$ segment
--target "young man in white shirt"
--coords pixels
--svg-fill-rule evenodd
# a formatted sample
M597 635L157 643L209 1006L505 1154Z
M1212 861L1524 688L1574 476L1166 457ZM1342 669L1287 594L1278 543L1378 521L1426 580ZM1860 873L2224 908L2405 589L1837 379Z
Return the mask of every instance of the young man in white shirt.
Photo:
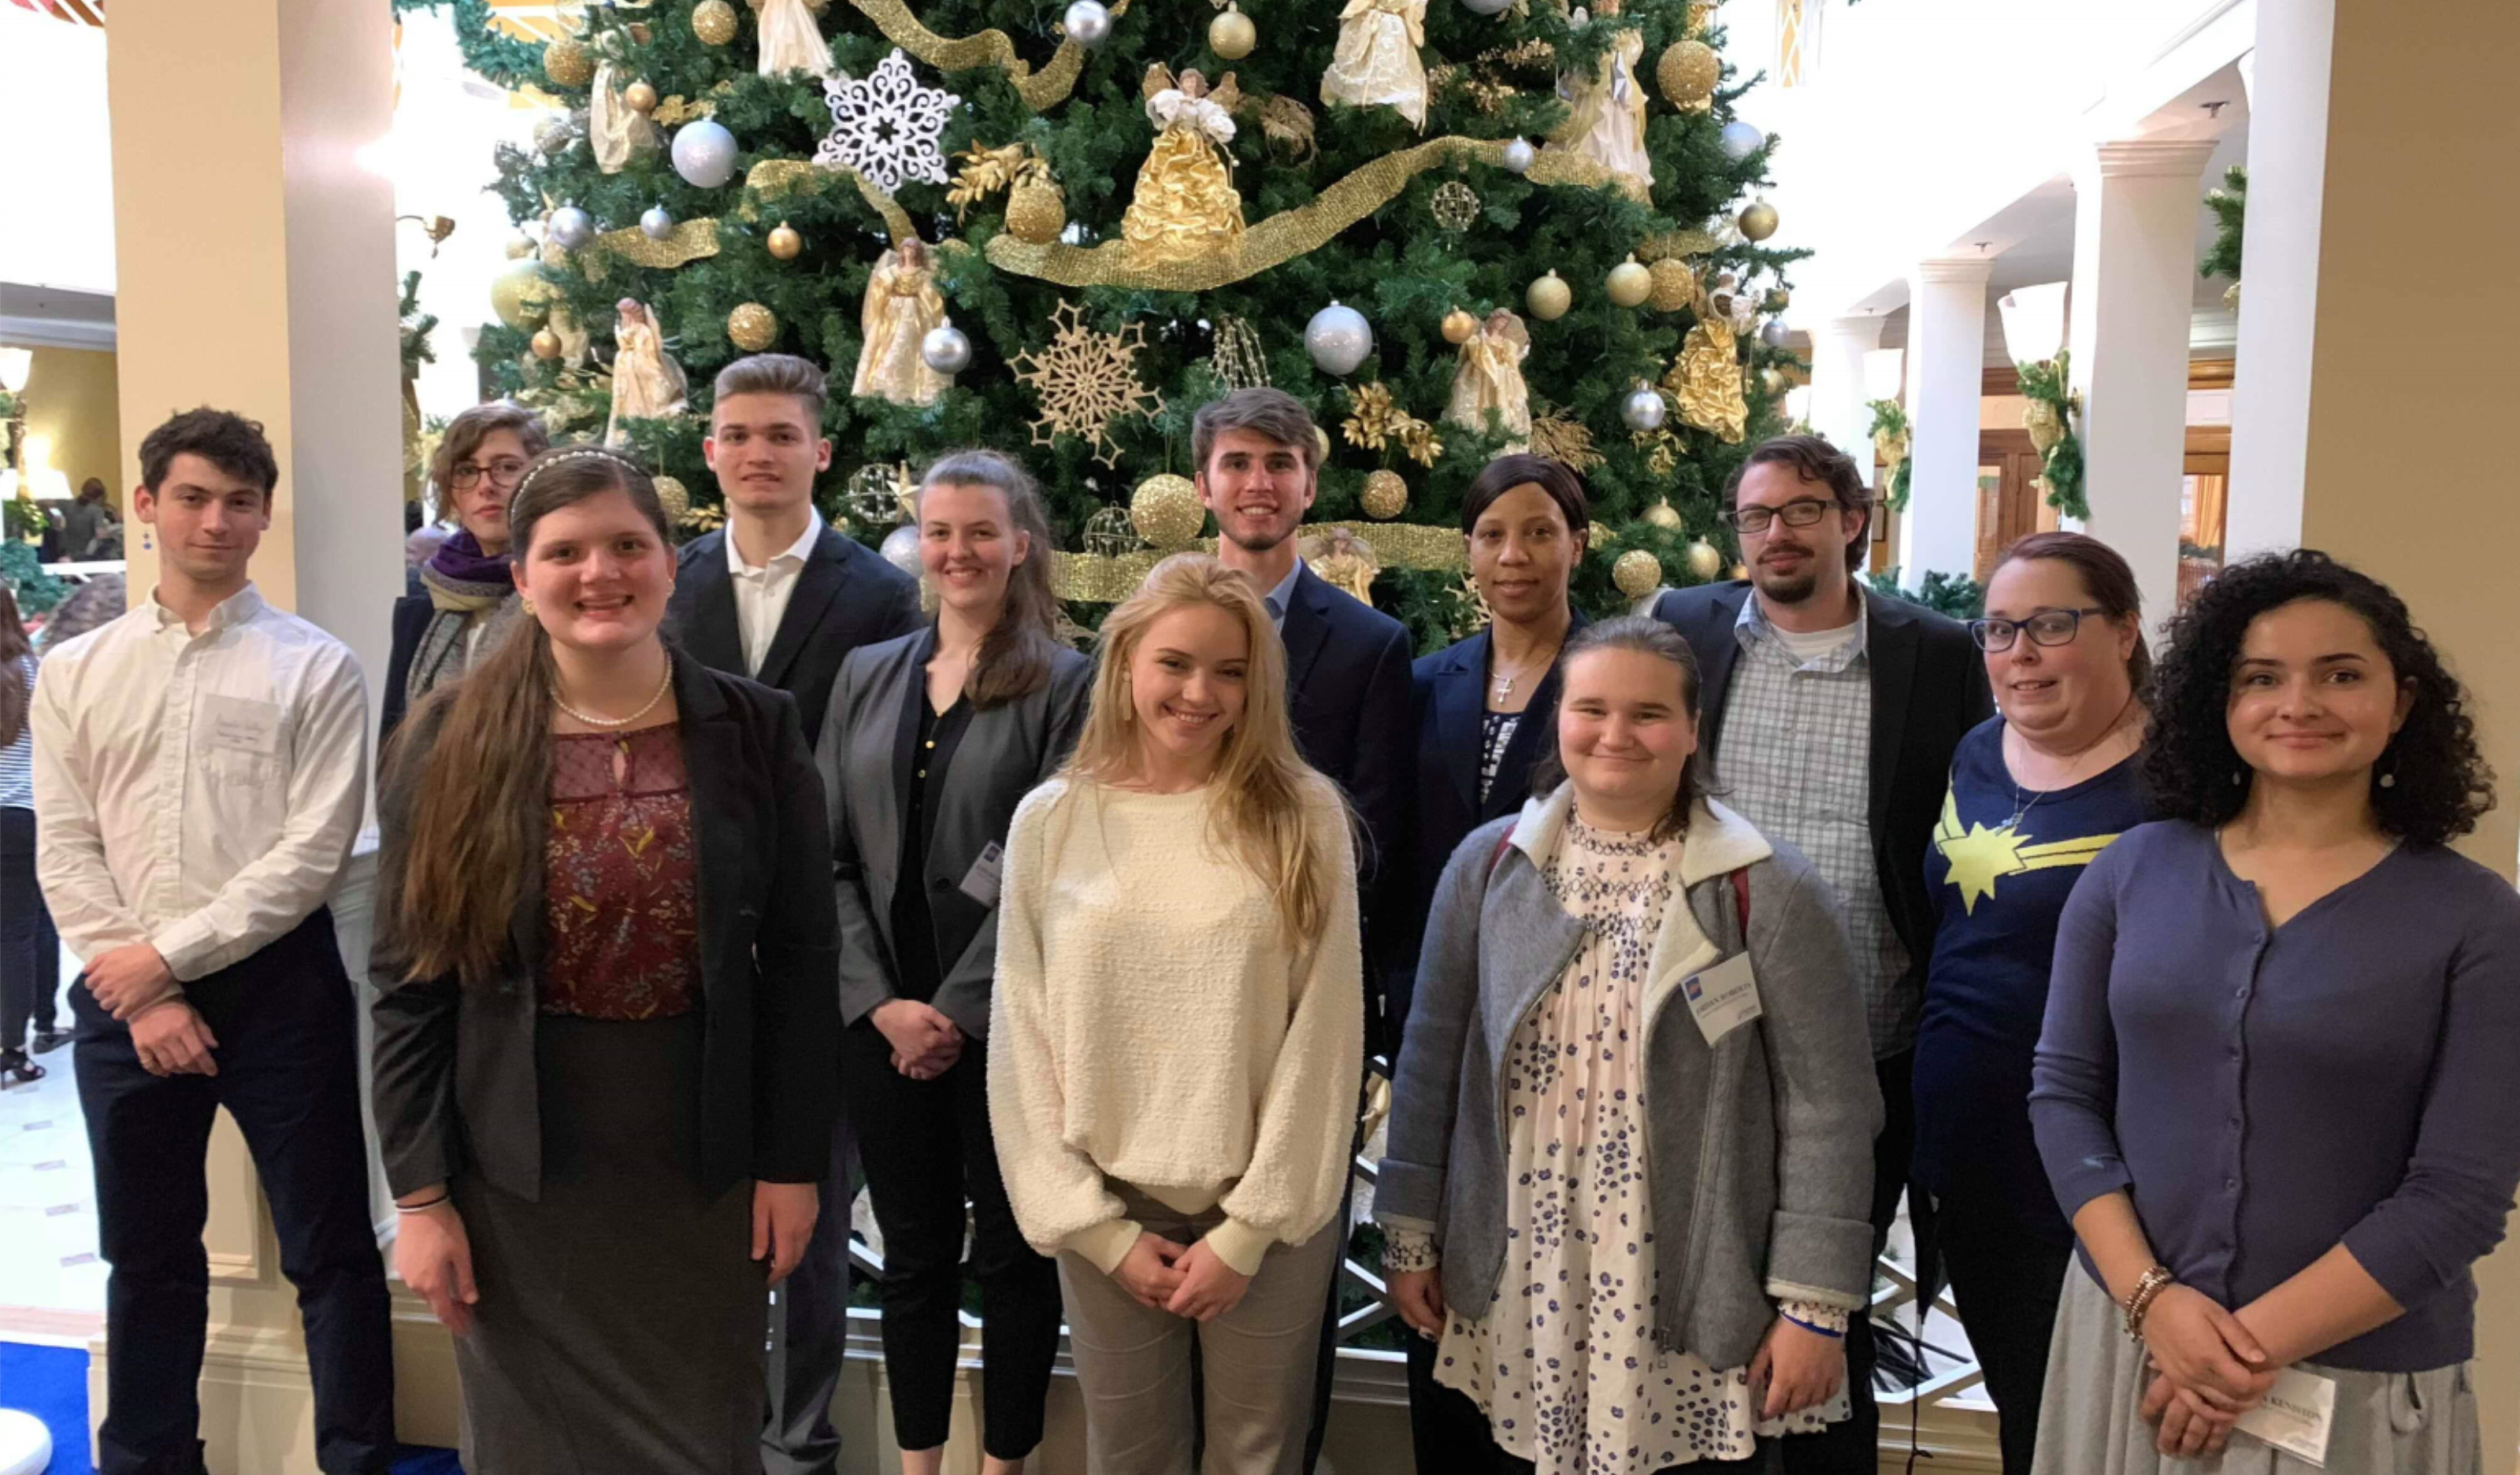
M204 1152L216 1108L227 1107L251 1150L303 1316L314 1396L317 1462L329 1474L385 1472L393 1455L392 1374L385 1284L370 1215L357 1077L356 1006L327 907L365 816L367 709L361 668L341 643L257 596L247 567L270 519L277 462L257 424L202 408L176 416L145 439L134 515L157 530L161 573L149 601L50 654L34 699L39 874L61 933L86 965L85 986L73 991L75 1067L94 1160L103 1257L110 1263L108 1409L97 1438L102 1472L187 1475L202 1469L197 1391L207 1310Z
M827 391L823 372L806 359L764 353L735 361L719 372L712 389L711 429L703 448L724 499L728 525L685 544L668 611L669 633L701 663L787 691L795 697L807 743L818 743L840 664L852 649L907 633L921 623L918 581L823 521L812 503L817 476L832 465L832 447L820 428ZM774 1296L762 1456L765 1475L833 1475L840 1442L827 1415L845 1352L849 1215L844 1210L821 1215L803 1260ZM823 1200L845 1205L849 1140L844 1120L834 1135L833 1168Z

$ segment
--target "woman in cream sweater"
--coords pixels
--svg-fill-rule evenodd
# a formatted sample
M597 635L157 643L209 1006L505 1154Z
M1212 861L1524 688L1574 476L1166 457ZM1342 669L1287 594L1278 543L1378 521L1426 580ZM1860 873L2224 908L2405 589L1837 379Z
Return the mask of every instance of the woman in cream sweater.
M1086 1400L1090 1466L1102 1475L1188 1475L1193 1440L1190 1344L1196 1338L1204 1364L1206 1469L1275 1475L1300 1467L1319 1328L1340 1246L1335 1226L1362 1057L1361 959L1351 822L1336 788L1297 757L1284 706L1283 652L1257 589L1210 557L1167 558L1104 622L1089 715L1072 760L1016 810L1006 852L988 1065L991 1119L1006 1186L1026 1239L1058 1258L1078 1379Z

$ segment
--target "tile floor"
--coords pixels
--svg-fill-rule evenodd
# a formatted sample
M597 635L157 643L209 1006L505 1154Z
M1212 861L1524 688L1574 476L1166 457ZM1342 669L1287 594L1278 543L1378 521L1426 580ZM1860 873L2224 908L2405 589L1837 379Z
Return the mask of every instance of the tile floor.
M42 1081L0 1092L0 1335L31 1341L74 1334L80 1325L101 1323L108 1269L97 1255L97 1227L91 1160L77 1096L70 1046L36 1057L49 1073ZM65 1001L60 1017L66 1025L69 1014Z

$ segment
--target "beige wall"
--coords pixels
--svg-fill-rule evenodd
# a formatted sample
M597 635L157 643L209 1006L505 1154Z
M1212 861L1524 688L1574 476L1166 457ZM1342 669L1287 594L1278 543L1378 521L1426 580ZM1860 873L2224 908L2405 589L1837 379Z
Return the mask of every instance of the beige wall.
M128 480L120 449L115 355L110 351L36 347L25 395L27 436L50 438L49 467L65 475L71 495L90 476L101 478L107 486L109 501L118 509L127 506L124 490Z

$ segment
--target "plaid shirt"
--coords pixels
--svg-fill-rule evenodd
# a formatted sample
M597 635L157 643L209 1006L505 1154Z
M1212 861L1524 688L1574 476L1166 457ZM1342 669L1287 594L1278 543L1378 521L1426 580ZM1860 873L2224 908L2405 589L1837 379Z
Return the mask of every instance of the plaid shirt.
M1886 1058L1912 1045L1921 1002L1915 991L1901 988L1911 961L1889 918L1869 832L1871 698L1866 623L1860 612L1854 640L1805 664L1782 644L1754 595L1745 600L1734 628L1743 654L1732 677L1715 756L1715 777L1726 803L1766 833L1784 839L1803 852L1837 894L1876 1058Z

